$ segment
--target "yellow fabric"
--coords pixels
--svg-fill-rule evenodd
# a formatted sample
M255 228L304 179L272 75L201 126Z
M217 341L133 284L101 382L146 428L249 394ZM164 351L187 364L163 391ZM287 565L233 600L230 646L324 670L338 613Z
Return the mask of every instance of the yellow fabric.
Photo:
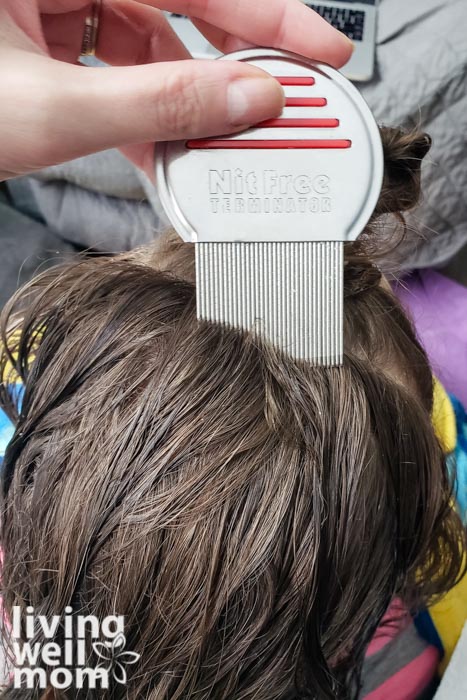
M1 376L0 377L0 381L10 384L16 383L22 381L16 370L9 360L7 360L2 371L0 367ZM18 344L20 340L21 332L19 329L12 332L8 339L8 346L12 355L15 362L19 353L16 350ZM32 351L28 358L31 364L35 357L34 351ZM40 332L36 339L37 343L40 339L42 334Z
M3 368L0 367L0 381L6 383L12 383L18 381L19 379L13 365L7 360ZM8 339L8 347L10 348L12 344L16 345L16 343L19 339L19 332L17 331L12 333ZM0 344L0 353L3 355L4 346ZM14 342L10 343L10 340Z
M444 650L444 656L439 666L439 671L442 676L451 658L462 632L462 630L467 619L467 576L464 576L460 583L448 592L440 602L430 608L429 612L442 643Z
M9 361L7 361L3 370L1 374L0 381L7 383L12 383L20 380L16 373L14 368Z
M442 676L448 664L459 639L467 617L467 575L459 583L444 596L442 600L428 610L443 645L445 653L438 670ZM457 436L455 414L450 399L439 381L434 379L434 398L432 420L435 431L445 452L450 454L456 448Z
M446 454L453 452L456 446L457 438L456 422L454 410L450 400L446 392L440 382L435 377L434 384L433 405L432 420L435 432Z

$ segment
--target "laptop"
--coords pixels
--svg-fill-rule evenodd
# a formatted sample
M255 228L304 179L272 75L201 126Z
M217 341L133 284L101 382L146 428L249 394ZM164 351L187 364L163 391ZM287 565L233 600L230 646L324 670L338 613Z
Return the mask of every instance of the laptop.
M374 74L376 38L377 8L377 0L336 0L328 2L311 2L307 0L306 4L334 26L348 36L355 43L355 49L349 62L340 71L349 79L355 81L369 81Z
M345 33L355 43L355 50L350 60L341 70L346 77L354 81L366 81L371 79L374 73L376 34L377 10L378 0L333 0L325 2L302 0L335 27ZM179 14L166 12L168 19L173 28L195 58L213 58L221 55L193 25L188 18Z

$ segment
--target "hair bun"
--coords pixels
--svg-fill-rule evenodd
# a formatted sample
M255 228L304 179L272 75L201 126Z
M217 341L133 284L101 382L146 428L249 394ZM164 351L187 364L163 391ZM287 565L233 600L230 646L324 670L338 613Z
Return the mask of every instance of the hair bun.
M421 162L431 148L432 140L428 134L418 131L407 132L400 129L388 127L381 127L380 130L383 144L385 168L382 191L373 216L374 218L386 213L403 212L413 207L418 203L420 196L421 170Z

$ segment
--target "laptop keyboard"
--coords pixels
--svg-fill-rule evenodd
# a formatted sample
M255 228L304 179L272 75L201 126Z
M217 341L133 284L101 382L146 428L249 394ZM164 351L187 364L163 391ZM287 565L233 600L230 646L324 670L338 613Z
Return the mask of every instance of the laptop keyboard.
M361 41L363 37L365 18L365 12L346 8L339 8L322 5L316 5L312 3L306 2L307 6L316 11L322 17L328 21L331 25L345 34L349 38L354 41Z

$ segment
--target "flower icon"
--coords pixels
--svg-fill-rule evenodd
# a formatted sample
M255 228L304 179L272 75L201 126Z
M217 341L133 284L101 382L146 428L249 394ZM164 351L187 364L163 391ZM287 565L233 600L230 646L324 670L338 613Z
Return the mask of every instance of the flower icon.
M127 682L127 673L124 665L129 664L135 664L140 658L140 654L125 650L126 642L125 635L120 631L111 642L94 642L92 645L94 651L98 657L109 663L108 666L104 663L99 663L97 668L103 668L108 671L112 670L114 680L118 683L125 685Z

